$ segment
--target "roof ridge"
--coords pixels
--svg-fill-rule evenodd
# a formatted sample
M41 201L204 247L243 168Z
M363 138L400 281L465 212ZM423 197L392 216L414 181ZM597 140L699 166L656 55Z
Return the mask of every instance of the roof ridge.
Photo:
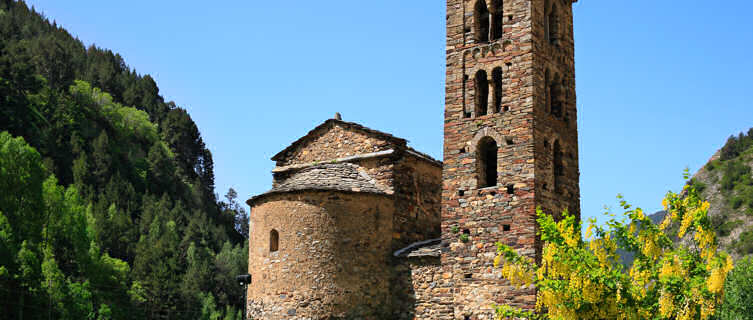
M379 130L372 129L357 123L344 121L336 119L328 119L311 130L303 136L296 140L287 147L273 156L271 160L277 161L290 151L299 145L307 141L314 133L328 125L340 124L343 125L348 126L354 129L381 136L389 140L397 141L401 145L407 145L407 140Z

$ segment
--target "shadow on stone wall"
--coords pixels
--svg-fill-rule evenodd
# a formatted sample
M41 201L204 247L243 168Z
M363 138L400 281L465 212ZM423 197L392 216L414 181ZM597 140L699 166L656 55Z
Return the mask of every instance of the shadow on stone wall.
M433 292L438 286L438 277L440 277L440 268L441 266L439 257L423 257L417 258L397 257L393 259L393 273L391 282L392 304L392 315L390 319L402 320L405 319L422 319L431 312L432 298Z

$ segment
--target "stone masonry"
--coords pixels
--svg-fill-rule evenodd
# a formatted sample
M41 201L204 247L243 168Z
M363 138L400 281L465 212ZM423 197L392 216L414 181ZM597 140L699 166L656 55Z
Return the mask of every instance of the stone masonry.
M445 303L453 305L453 314L447 319L492 319L494 303L503 303L529 308L535 305L535 290L531 288L514 288L494 270L495 242L500 241L533 258L539 255L541 249L536 237L535 208L540 205L546 212L558 212L565 208L578 215L579 202L576 117L574 79L572 19L572 0L447 0L447 67L442 205L442 238L451 245L441 256L442 273L452 279L440 285L451 290L452 294ZM496 184L487 185L488 171L496 171ZM468 236L469 242L456 242L459 229Z
M394 299L397 288L412 288L412 277L395 273L396 265L404 265L403 258L392 256L394 252L411 244L429 239L438 239L440 232L440 216L441 162L408 147L406 140L353 123L331 118L273 157L278 164L274 171L273 189L253 197L247 203L251 206L250 227L249 272L254 280L248 291L248 316L255 319L397 319L403 315L405 319L411 319L412 310L402 312L397 309L412 307ZM434 254L432 268L439 269L439 254Z
M580 217L577 121L575 90L572 0L447 0L446 90L443 163L407 146L406 140L335 117L321 124L274 156L273 189L247 200L250 207L249 272L254 280L248 290L248 316L254 319L423 319L462 320L493 319L493 304L509 304L529 309L535 305L536 291L533 287L512 287L493 266L497 241L507 244L536 260L542 253L535 220L536 207L556 216L564 210Z

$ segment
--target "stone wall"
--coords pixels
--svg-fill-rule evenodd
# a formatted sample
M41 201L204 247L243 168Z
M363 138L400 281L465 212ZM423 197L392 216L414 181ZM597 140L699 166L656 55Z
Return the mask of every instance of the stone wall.
M393 265L392 294L393 316L389 319L402 320L430 320L451 319L447 315L451 314L453 306L447 302L451 294L450 289L439 285L446 280L442 278L440 259L436 257L428 257L408 258L402 257L394 259Z
M454 308L452 319L488 319L493 315L493 303L509 303L523 307L532 307L535 301L534 290L513 290L494 268L495 242L503 241L529 256L535 256L534 183L535 172L533 127L534 123L534 77L532 73L534 60L531 30L531 2L527 0L503 1L503 34L500 40L478 43L474 37L474 9L477 1L461 0L448 0L447 51L447 77L446 88L442 223L443 238L451 243L449 250L442 255L443 273L451 276ZM475 74L484 69L490 81L494 68L502 68L501 108L497 110L489 98L486 115L478 114L476 109ZM485 137L493 138L497 145L497 186L479 188L479 167L478 144ZM460 237L469 237L467 242L460 241Z
M442 272L453 280L439 285L452 288L453 319L491 319L494 303L503 303L531 309L536 301L534 288L519 289L511 287L493 267L496 241L501 241L534 259L540 250L536 235L535 210L537 204L551 211L567 208L578 211L577 137L572 43L572 13L570 0L488 0L481 6L474 0L447 0L447 53L444 158L442 201L442 235L450 248L442 254ZM482 173L484 169L479 144L491 139L496 143L496 185L484 188ZM487 8L493 21L501 21L502 33L498 39L477 39L479 8ZM560 76L557 99L562 99L562 108L551 109L550 90L545 84L546 70ZM558 35L558 45L549 45L547 19L550 15L545 2L551 7L556 4ZM555 143L562 151L557 167L554 154Z
M373 178L381 185L394 192L394 177L395 173L394 166L395 161L394 156L385 156L383 157L377 157L354 161L357 164L361 167Z
M536 162L536 203L546 212L559 216L562 211L566 209L571 213L580 215L577 117L574 64L573 17L572 5L567 1L534 0L533 15L537 17L534 21L535 73L535 103L536 121L534 127ZM547 86L547 72L552 79L556 74L560 77L562 109L560 116L552 113L551 106L551 78ZM556 10L558 18L558 34L556 44L548 40L545 23L547 15ZM562 169L560 175L555 176L555 143L559 143Z
M249 272L254 280L248 290L249 308L248 314L255 319L302 319L357 318L378 319L390 310L389 281L390 277L389 264L392 225L393 201L389 196L338 192L306 192L274 194L257 201L252 208L250 219L249 260ZM270 232L273 228L279 235L279 251L270 252Z
M350 124L338 121L328 120L325 124L317 128L304 137L305 142L295 144L292 149L286 151L277 161L277 166L284 166L328 161L339 158L343 158L356 155L373 153L390 149L395 147L396 142L405 144L403 139L393 139L392 141L387 137L369 133L361 130L353 130L349 128Z
M395 211L393 237L393 249L396 250L418 241L440 237L441 179L441 163L426 160L410 154L405 154L394 166Z

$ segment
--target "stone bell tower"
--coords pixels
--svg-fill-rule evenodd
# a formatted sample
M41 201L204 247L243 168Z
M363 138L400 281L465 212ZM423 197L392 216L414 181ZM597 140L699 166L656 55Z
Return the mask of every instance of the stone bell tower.
M535 208L540 207L547 213L557 215L564 210L579 216L579 186L577 116L575 90L572 0L447 0L447 59L442 206L442 235L449 247L441 253L443 277L449 277L454 319L491 319L493 303L532 308L535 303L535 288L513 288L493 266L495 242L500 241L533 258L539 258L541 246L536 235Z

